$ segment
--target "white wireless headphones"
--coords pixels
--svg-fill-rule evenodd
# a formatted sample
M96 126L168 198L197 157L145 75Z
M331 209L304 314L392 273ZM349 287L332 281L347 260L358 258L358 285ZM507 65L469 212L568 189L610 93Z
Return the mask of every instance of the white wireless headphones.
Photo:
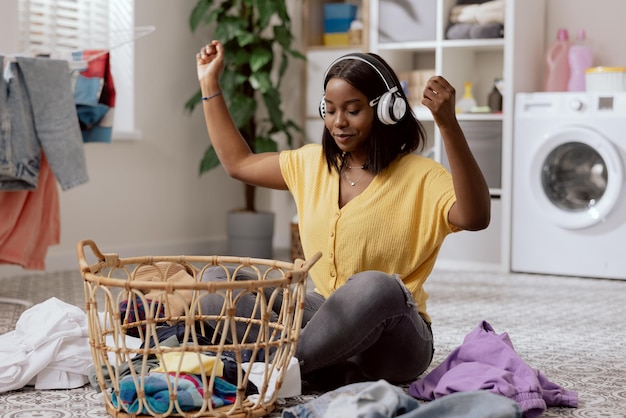
M376 113L377 117L383 124L390 125L396 124L399 121L406 115L407 107L407 103L403 96L399 93L398 86L393 84L394 79L387 68L374 57L364 53L351 53L341 57L332 62L326 71L323 80L326 80L329 70L336 64L341 61L353 59L364 62L374 69L384 82L387 88L387 92L383 93L381 96L370 101L369 105L372 107L376 106ZM319 108L320 117L324 118L326 113L326 106L325 97L322 97Z

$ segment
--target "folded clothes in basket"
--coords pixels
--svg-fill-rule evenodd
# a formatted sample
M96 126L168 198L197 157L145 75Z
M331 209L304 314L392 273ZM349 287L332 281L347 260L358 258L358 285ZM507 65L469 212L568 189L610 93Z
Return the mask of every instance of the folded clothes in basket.
M177 371L192 374L201 374L203 370L209 375L215 366L215 376L223 377L224 367L224 363L217 357L200 353L186 352L166 352L160 355L160 365L152 371L156 372L170 372Z
M155 355L149 355L146 359L141 353L128 360L127 362L121 363L114 373L120 380L125 377L134 374L141 374L143 369L147 372L157 371L162 364L159 358ZM220 361L220 366L221 371L215 375L233 384L237 384L238 374L238 369L235 357L223 352ZM164 338L160 343L161 347L180 347L180 342L176 335L172 335ZM103 365L100 372L104 380L105 387L111 389L115 386L112 383L109 367L107 365ZM89 370L88 377L92 386L96 391L100 392L101 388L97 379L97 374L94 366L92 365ZM258 389L251 379L247 382L245 394L250 395L258 394ZM209 376L211 369L205 368L207 376ZM215 356L215 353L208 352L202 355L210 355ZM115 364L115 360L111 359L111 364ZM171 367L175 371L177 366ZM197 374L197 373L188 371L188 373Z
M134 376L126 376L120 380L119 401L113 392L112 402L117 407L119 402L126 412L134 414L138 413L149 414L148 408L154 413L162 414L168 411L170 407L170 394L168 383L176 389L178 403L182 411L190 411L202 408L204 394L201 377L193 374L180 374L177 380L175 376L163 373L152 372L144 377L137 377L137 383ZM219 377L214 380L213 392L211 399L213 407L233 404L236 396L236 386ZM143 386L145 396L143 400L147 405L141 403L141 399L138 395L138 389Z

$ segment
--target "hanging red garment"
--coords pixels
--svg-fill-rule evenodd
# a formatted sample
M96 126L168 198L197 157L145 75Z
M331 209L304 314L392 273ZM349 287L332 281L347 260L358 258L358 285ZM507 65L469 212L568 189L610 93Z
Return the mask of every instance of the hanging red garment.
M116 92L110 65L110 53L105 50L84 50L73 52L74 60L87 61L87 68L80 72L75 82L74 97L84 143L92 142L111 143L112 135L116 97Z
M44 154L42 153L39 173L38 186L34 191L0 191L0 264L12 264L21 265L24 269L45 270L45 260L49 246L58 244L60 240L60 211L59 194L56 180Z

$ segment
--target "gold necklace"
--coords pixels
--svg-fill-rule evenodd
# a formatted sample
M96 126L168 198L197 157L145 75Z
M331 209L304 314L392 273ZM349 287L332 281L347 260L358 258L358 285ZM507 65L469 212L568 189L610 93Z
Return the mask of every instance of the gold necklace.
M363 177L365 175L365 171L363 172L359 178L354 181L353 181L348 177L347 173L344 168L343 172L344 174L344 176L348 182L352 187L356 186ZM346 165L347 168L352 169L353 167ZM362 169L365 167L363 166L359 167L356 167Z

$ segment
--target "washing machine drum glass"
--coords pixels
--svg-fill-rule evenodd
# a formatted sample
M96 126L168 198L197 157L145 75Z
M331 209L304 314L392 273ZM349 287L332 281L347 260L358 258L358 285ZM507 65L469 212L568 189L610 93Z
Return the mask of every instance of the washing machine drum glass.
M589 210L600 200L606 191L608 177L606 165L601 155L589 145L581 142L568 142L558 146L551 151L544 161L542 169L542 185L545 194L552 203L559 208L566 211L577 212Z

